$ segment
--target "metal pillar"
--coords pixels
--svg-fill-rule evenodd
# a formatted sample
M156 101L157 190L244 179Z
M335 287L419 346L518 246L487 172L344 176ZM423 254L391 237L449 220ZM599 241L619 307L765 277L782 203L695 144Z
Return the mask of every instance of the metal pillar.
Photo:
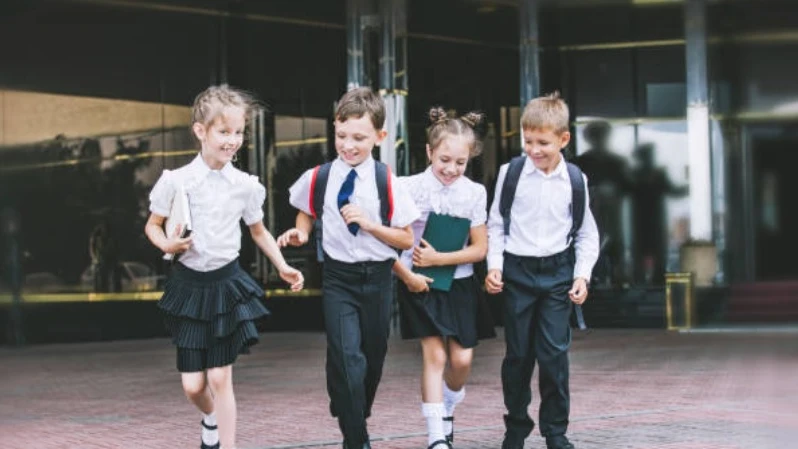
M365 72L363 42L363 24L364 6L362 0L347 0L346 7L347 59L347 90L351 90L365 85Z
M539 52L538 29L538 0L520 0L519 11L519 31L520 43L519 47L520 59L520 103L522 108L531 100L540 95Z
M690 198L690 236L693 240L712 241L712 186L709 123L709 111L707 77L706 5L705 0L686 0L684 12L686 45L687 128L688 138Z
M380 0L381 32L381 51L379 63L380 94L385 102L386 110L386 117L385 128L388 134L381 147L380 156L381 161L391 166L392 170L399 175L409 175L409 154L407 134L407 69L406 4L405 0Z

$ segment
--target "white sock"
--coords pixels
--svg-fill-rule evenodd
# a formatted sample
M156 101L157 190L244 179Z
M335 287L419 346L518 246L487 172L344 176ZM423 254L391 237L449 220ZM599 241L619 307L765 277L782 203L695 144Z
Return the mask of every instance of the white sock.
M465 386L458 391L454 391L449 388L444 380L443 385L444 404L446 415L444 416L450 417L454 415L455 406L461 402L462 402L465 396ZM453 421L444 421L443 423L445 435L452 433Z
M422 415L426 418L428 431L428 445L439 440L445 440L445 436L443 426L443 418L445 411L443 403L422 403Z
M202 427L202 442L206 445L213 446L219 442L219 438L218 429L208 429L204 426L200 426ZM216 427L217 423L215 412L208 414L203 414L203 421L206 425Z

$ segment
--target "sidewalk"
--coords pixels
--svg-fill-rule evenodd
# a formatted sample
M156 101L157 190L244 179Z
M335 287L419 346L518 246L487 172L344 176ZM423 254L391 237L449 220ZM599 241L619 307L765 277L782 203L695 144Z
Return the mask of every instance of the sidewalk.
M797 447L798 425L798 333L677 334L658 330L598 330L575 334L571 355L572 420L569 434L577 449L633 448L704 449L768 449ZM36 346L20 349L0 348L0 432L3 447L41 449L69 448L92 449L199 448L199 415L184 398L174 366L174 350L167 339ZM339 448L341 440L336 423L328 414L324 374L325 341L322 333L266 333L250 355L240 357L234 371L239 414L238 449L267 449L308 447ZM374 449L422 449L426 447L425 424L421 417L419 387L420 353L416 342L392 339L383 379L369 424ZM501 447L503 406L499 373L504 350L502 337L479 344L466 399L456 412L456 449ZM536 430L527 441L526 449L546 447ZM534 390L531 415L535 418L539 396Z

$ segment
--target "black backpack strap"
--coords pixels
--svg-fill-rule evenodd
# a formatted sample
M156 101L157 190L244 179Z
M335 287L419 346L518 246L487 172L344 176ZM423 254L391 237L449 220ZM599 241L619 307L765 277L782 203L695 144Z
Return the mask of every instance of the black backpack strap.
M322 219L326 189L332 162L328 162L318 166L313 171L311 180L309 204L312 217L315 219L314 224L315 237L317 253L317 261L323 262L322 229Z
M572 190L572 201L571 205L572 217L572 226L568 236L568 246L573 247L576 235L582 225L587 208L587 191L582 172L579 167L572 163L566 162ZM582 309L580 305L574 304L574 310L578 327L582 330L586 330L587 328Z
M375 160L375 177L380 203L380 217L384 226L390 226L390 224L393 212L393 199L391 182L391 174L390 167L386 164Z
M568 245L574 245L576 235L583 223L587 207L586 203L587 199L586 188L582 172L574 163L566 162L572 190L572 201L571 205L572 219L572 226L568 235Z
M512 158L509 163L500 195L499 211L503 219L504 229L504 234L509 236L510 226L510 220L511 210L517 187L524 164L526 156L523 155Z

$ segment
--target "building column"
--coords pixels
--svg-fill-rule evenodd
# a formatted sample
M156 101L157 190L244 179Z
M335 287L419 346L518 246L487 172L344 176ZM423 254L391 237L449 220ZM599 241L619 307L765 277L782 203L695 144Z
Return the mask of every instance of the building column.
M687 112L687 124L689 163L690 209L690 236L692 240L712 241L712 185L710 147L707 65L706 0L686 0L684 12L685 27Z
M381 49L379 61L380 94L385 102L386 110L386 117L385 128L387 132L387 136L380 148L380 160L389 165L395 174L402 175L409 175L409 155L407 125L407 96L408 90L407 69L406 0L380 0L381 36Z
M520 61L520 103L522 109L531 100L539 96L540 92L539 42L538 37L538 0L520 0L519 11L519 33L520 41L519 45Z
M363 26L364 6L362 0L346 0L346 28L347 50L347 91L360 87L365 86L365 72L363 42Z

